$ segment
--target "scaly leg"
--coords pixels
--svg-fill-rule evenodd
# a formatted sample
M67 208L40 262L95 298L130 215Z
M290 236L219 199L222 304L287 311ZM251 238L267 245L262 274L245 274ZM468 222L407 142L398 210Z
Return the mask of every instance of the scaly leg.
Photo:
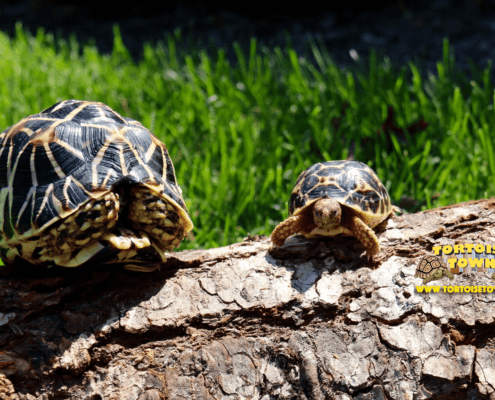
M379 242L374 231L359 218L357 216L353 216L350 221L346 226L358 240L362 243L366 250L368 256L372 259L379 253L380 249Z
M271 235L271 239L275 247L281 246L287 238L296 233L309 231L317 226L311 220L306 217L302 215L297 215L290 217L276 226Z
M132 226L140 231L146 232L155 243L163 250L172 250L179 245L185 234L184 227L184 223L173 205L155 194L147 188L143 187L132 188L130 196L128 219L131 221Z
M111 192L104 196L88 201L84 206L68 217L53 225L50 230L45 231L45 235L40 239L36 246L42 249L38 252L40 261L50 261L56 258L70 258L70 254L75 250L89 246L101 237L115 228L117 222L120 205L118 194ZM68 257L63 257L64 253Z

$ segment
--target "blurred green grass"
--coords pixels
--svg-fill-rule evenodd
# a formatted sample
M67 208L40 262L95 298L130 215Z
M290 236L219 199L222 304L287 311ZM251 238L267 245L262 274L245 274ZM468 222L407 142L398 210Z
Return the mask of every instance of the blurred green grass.
M80 47L75 39L63 42L40 29L35 37L25 33L21 25L17 25L16 37L12 39L0 32L0 129L4 129L26 116L40 111L61 100L74 99L102 101L123 115L140 121L164 141L168 148L194 224L194 241L185 240L179 249L217 247L237 242L249 234L270 234L273 228L288 215L287 202L297 176L305 169L319 161L353 158L366 163L375 170L389 191L393 202L411 212L495 195L491 178L495 175L495 162L492 143L495 135L494 93L490 77L491 64L483 70L473 69L473 81L458 72L447 39L435 73L423 79L416 64L398 67L372 53L366 63L343 69L333 63L323 45L313 43L311 53L301 58L290 48L260 49L253 38L248 55L235 45L238 63L234 66L227 61L224 48L211 57L202 48L184 55L180 50L180 34L176 33L157 45L144 45L142 60L134 62L123 44L116 26L113 52L109 55L100 54L92 43ZM395 131L382 129L392 106ZM410 129L422 119L428 123L425 129Z

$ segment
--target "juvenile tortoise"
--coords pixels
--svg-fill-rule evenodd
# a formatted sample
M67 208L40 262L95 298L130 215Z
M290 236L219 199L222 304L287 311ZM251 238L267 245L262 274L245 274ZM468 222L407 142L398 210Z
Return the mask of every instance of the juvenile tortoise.
M452 273L439 257L432 255L426 256L421 260L416 269L415 277L419 278L423 278L423 285L433 280L437 280L443 278L441 277L447 276L450 280L454 277Z
M295 233L300 233L309 238L321 236L333 236L341 234L356 237L366 249L368 257L373 258L378 254L380 249L377 237L372 229L401 209L392 206L388 192L372 169L362 162L354 161L330 161L315 164L300 174L289 200L289 218L279 224L270 235L275 248L282 245L287 238Z
M77 100L67 100L58 103L39 113L25 118L0 134L0 256L5 264L13 264L18 257L33 264L75 267L94 261L101 263L124 263L126 268L132 270L151 271L166 261L165 252L177 247L193 226L176 180L174 168L165 145L139 122L121 116L103 103Z

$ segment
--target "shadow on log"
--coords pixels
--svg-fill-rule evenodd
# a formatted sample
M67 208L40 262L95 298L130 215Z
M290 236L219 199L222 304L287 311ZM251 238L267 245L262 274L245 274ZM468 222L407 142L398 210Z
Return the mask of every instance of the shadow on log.
M440 293L419 293L423 280L414 277L419 260L437 246L469 243L495 245L495 200L483 200L392 218L379 233L382 250L375 263L368 262L362 246L353 238L310 240L293 236L274 254L267 253L271 242L266 237L250 238L241 243L222 248L172 253L162 270L146 275L107 266L80 268L20 268L0 271L0 399L43 399L210 400L339 399L495 399L495 293L487 290L495 285L489 271L465 273L429 283L428 287L441 287ZM479 293L447 293L443 286L485 286Z

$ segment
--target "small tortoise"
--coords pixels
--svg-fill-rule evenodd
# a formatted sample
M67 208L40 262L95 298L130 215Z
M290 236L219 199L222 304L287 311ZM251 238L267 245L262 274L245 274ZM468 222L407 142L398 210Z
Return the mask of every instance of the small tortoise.
M392 205L387 191L372 169L362 162L352 161L330 161L315 164L301 173L292 192L289 202L289 218L279 224L270 235L275 247L281 246L288 237L295 233L300 233L309 238L321 236L334 236L340 234L356 237L364 246L370 258L374 258L379 251L379 242L372 228L378 225L400 209Z
M165 145L139 122L121 116L103 103L86 101L68 100L56 104L41 112L23 119L0 134L0 256L5 264L13 264L18 257L33 264L75 267L94 261L101 263L124 263L127 269L147 271L153 270L166 260L165 251L177 247L193 226L176 180L174 168Z
M421 260L416 269L415 277L419 278L423 278L423 285L433 280L437 280L442 278L442 277L446 276L450 279L453 279L453 274L442 261L439 257L432 255L426 256Z

